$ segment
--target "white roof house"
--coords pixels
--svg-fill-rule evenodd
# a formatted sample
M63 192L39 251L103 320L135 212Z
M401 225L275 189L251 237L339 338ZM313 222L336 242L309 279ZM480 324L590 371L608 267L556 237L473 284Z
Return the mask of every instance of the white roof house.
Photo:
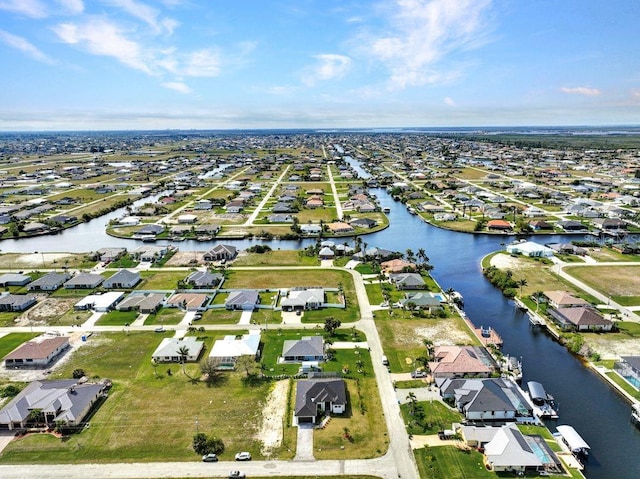
M237 360L240 356L250 356L255 357L258 351L260 342L260 330L253 330L239 338L234 335L229 335L220 340L215 341L210 353L209 357L214 359L220 368L234 368Z
M204 346L204 342L196 339L198 338L191 336L187 336L182 338L164 338L160 344L153 353L152 358L159 362L178 362L182 361L182 355L178 352L184 347L186 348L188 353L185 358L185 362L192 362L197 361Z
M97 312L106 312L113 308L124 296L124 292L108 292L106 293L89 295L74 305L74 309L81 310L92 309Z
M554 250L552 249L537 243L529 241L518 243L506 245L506 251L511 254L522 254L523 256L534 257L550 257L554 255Z

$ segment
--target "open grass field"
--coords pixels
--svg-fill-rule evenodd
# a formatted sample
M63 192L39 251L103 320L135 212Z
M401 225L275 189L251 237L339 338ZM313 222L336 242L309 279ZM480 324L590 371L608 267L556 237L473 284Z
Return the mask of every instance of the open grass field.
M105 314L98 320L96 324L102 326L123 326L134 322L138 315L138 311L118 311L114 310L109 312Z
M601 248L589 248L589 255L595 259L599 262L628 262L635 261L640 262L640 255L636 255L624 254L618 252L610 248L603 247Z
M183 318L186 313L178 308L170 308L161 308L158 312L154 314L150 314L145 321L144 325L175 325L179 323Z
M320 262L318 258L304 255L302 251L284 250L276 250L264 254L250 253L241 254L233 263L234 266L270 266L274 265L279 266L319 266Z
M615 301L627 306L640 305L640 264L636 266L591 266L567 267L563 270L572 276L604 294L611 297Z
M241 450L250 451L256 458L260 458L260 442L255 438L260 426L262 407L270 385L264 382L254 386L245 386L242 381L243 373L227 373L219 386L209 387L182 374L178 364L157 367L159 378L154 377L151 355L164 336L152 333L133 332L129 333L95 334L86 345L77 351L52 378L69 378L74 368L83 368L90 378L111 378L114 383L108 397L91 419L89 428L64 440L45 435L29 436L11 443L3 453L0 462L21 463L54 463L153 461L189 461L200 459L190 448L197 417L199 431L219 436L225 442L226 452L220 456L222 460L232 460L234 453ZM199 366L189 363L185 369L191 377L199 377ZM208 349L217 336L209 335L205 339Z
M173 290L177 288L178 281L185 279L188 274L186 271L142 271L141 274L142 281L138 285L136 289L143 290Z

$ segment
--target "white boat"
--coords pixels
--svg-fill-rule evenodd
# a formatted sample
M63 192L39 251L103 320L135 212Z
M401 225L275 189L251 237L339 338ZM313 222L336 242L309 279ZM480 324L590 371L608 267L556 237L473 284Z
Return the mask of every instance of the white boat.
M529 398L532 400L534 416L535 415L540 418L558 418L558 416L553 396L547 393L541 383L534 381L529 381L527 384Z
M384 213L390 213L390 208L388 207L384 207L383 210Z
M636 427L640 427L640 405L639 403L635 403L632 407L631 420L632 423L636 425Z
M558 433L553 436L560 438L563 444L579 459L586 459L589 454L590 447L584 440L575 430L571 425L560 425L556 427Z

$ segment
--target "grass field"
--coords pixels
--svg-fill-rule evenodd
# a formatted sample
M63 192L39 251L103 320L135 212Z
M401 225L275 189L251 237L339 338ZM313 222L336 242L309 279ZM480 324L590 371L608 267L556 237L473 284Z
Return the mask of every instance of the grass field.
M141 274L142 281L138 285L136 289L141 290L173 290L177 288L178 281L185 279L188 274L186 271L142 271Z
M209 387L182 374L177 364L158 367L159 378L155 378L150 355L164 336L152 333L132 332L130 333L94 334L88 343L77 351L52 378L69 378L74 368L83 368L89 377L111 378L114 384L108 398L91 419L89 428L64 440L45 435L29 436L11 443L3 453L0 462L11 463L50 463L154 461L187 461L200 459L190 448L197 418L200 432L217 435L223 439L227 452L221 455L221 460L231 460L234 453L240 450L250 451L256 458L260 457L260 444L255 438L260 422L263 403L269 388L268 382L251 387L242 384L243 373L225 373L224 380L219 386ZM199 366L189 363L186 368L188 374L193 377L199 376ZM213 341L218 336L208 335L204 339L209 349ZM166 373L167 369L172 370L172 376Z
M262 254L252 253L243 254L233 261L233 266L269 266L273 265L282 266L319 266L320 262L318 258L304 255L302 251L278 250Z
M464 451L453 446L441 446L437 447L426 447L422 449L418 449L414 451L421 479L482 479L489 478L494 479L497 477L495 473L489 471L484 467L482 454L474 450L468 451Z
M615 301L627 306L640 305L640 264L637 266L592 266L568 267L564 268L564 271L605 295L610 297Z
M439 401L418 401L415 406L424 412L424 418L420 419L411 414L411 407L410 403L403 403L400 408L402 416L406 425L409 434L420 435L424 435L437 434L438 431L451 428L452 423L459 422L464 418L462 414L457 411L451 409L443 403Z

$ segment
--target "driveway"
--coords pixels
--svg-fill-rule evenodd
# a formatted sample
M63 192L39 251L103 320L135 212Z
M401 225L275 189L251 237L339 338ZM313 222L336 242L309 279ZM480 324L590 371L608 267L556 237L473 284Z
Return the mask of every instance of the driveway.
M311 461L315 460L313 453L313 435L314 429L312 424L303 424L298 426L297 443L296 455L294 459L296 461Z
M253 311L243 311L241 315L241 317L238 324L241 325L250 325L251 323L251 318Z
M15 431L0 431L0 453L4 450L7 445L14 439L15 435Z

